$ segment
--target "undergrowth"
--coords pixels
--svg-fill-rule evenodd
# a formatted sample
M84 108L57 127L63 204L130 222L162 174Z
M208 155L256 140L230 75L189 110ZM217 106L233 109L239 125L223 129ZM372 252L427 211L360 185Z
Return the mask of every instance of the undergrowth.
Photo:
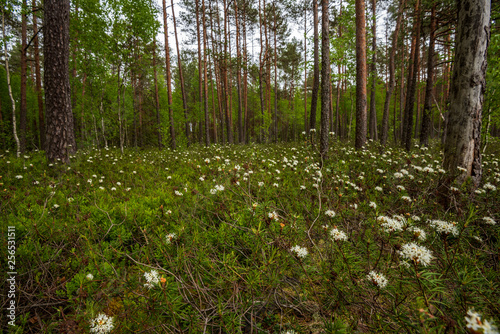
M2 312L2 328L12 333L85 333L96 327L94 320L100 313L112 318L114 333L324 333L387 332L466 333L466 315L470 309L497 323L500 312L499 245L499 198L500 174L498 153L499 143L491 143L483 159L483 182L476 190L470 182L442 188L446 174L441 168L442 154L438 147L414 148L410 154L399 148L383 149L371 142L363 152L332 140L328 159L321 164L315 150L304 144L193 147L184 151L128 149L123 156L118 149L80 150L71 160L71 165L48 165L42 152L33 152L19 159L7 151L0 157L2 248L7 248L7 225L16 227L17 308L16 327L9 326ZM3 269L8 261L4 256L0 261ZM6 281L2 280L2 291L6 291Z

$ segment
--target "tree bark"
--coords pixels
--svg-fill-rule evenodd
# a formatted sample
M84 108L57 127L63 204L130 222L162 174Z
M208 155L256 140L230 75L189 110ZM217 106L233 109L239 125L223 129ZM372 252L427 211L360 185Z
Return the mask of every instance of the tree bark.
M330 42L329 37L329 15L328 10L329 0L322 0L322 58L321 81L321 122L320 145L320 153L323 162L327 157L329 145L329 126L330 104L330 51L329 46Z
M377 0L372 0L372 36L372 48L373 56L372 54L371 72L372 79L371 92L370 103L369 120L369 124L370 138L373 140L378 140L377 125L376 97L377 70L376 64L377 58L376 28L376 6Z
M382 132L380 140L381 145L385 146L387 142L388 137L389 123L389 110L391 97L393 93L395 86L395 56L401 23L403 15L405 4L405 0L401 0L395 29L392 37L392 41L390 54L389 59L389 82L384 104L384 107L382 123ZM396 136L396 131L394 135Z
M450 91L450 108L446 139L444 147L444 168L461 182L470 176L476 186L480 183L482 174L481 167L481 153L480 149L481 127L481 118L485 86L485 76L487 64L487 48L490 36L490 18L491 4L489 0L464 0L458 2L458 20L456 38L455 61ZM459 171L456 167L461 167L465 171Z
M49 162L53 162L60 159L62 163L70 163L70 154L75 141L73 127L73 117L71 107L69 76L69 19L70 5L69 0L46 0L44 4L44 22L45 26L44 33L44 80L46 111L47 120L46 139L47 148L46 153Z
M202 3L203 41L203 75L204 79L203 83L204 91L204 104L205 126L205 145L208 147L210 144L209 120L208 97L208 86L207 63L207 35L206 18L207 12L206 14L205 0L203 0Z
M168 28L166 8L166 1L164 0L162 2L163 16L165 53L166 71L167 86L168 106L169 119L170 127L169 125L171 143L171 147L174 151L176 148L176 141L174 121L173 115L172 102L171 79L170 57L168 37ZM188 136L187 138L188 142L190 141ZM173 11L173 4L172 9Z
M21 94L20 103L20 147L21 153L25 153L26 149L27 115L26 86L27 82L27 40L27 17L26 13L27 9L27 5L26 0L22 0L22 16L21 39L21 55L20 59L21 63L21 79L20 96Z
M314 46L314 58L313 81L312 94L310 116L310 129L316 129L316 113L318 96L319 86L319 31L318 27L319 23L318 16L318 0L313 0L313 14Z
M365 0L356 0L355 6L356 16L356 132L355 149L362 149L366 142L367 128L367 102L366 79L367 74L366 55L366 38L365 15Z
M407 89L403 122L403 132L402 143L408 152L411 148L411 142L413 135L413 115L415 104L416 83L419 70L420 46L420 28L421 24L420 11L420 0L416 0L415 5L415 13L414 28L412 40L412 44L410 54L410 66L408 74Z
M20 155L20 143L19 138L17 134L16 117L15 106L16 106L15 101L13 97L10 76L10 72L8 59L7 46L5 30L5 10L2 5L2 32L4 43L4 56L6 73L8 89L9 95L11 100L12 108L13 135L16 143L16 154L19 159Z
M38 107L38 124L39 128L40 148L41 150L45 150L45 120L43 107L43 103L41 83L40 63L39 48L38 30L37 26L36 5L36 0L32 0L33 20L33 32L35 36L33 41L34 43L34 54L36 81L36 87Z
M153 41L153 53L152 51L153 59L153 68L154 76L155 98L156 117L157 125L157 130L158 148L161 149L162 147L161 125L160 112L159 100L158 87L157 79L156 60L156 36L154 36ZM118 91L118 95L119 97L119 93Z
M179 74L180 85L183 104L183 108L185 121L185 132L187 143L188 148L190 144L189 129L188 119L187 106L187 95L185 90L185 86L182 66L180 50L179 46L177 30L176 23L176 19L173 0L171 0L171 5L173 22L174 30L174 35L176 43L177 59ZM171 119L173 120L173 115ZM171 122L173 125L173 121ZM166 13L165 16L166 18Z
M426 89L425 94L423 113L422 120L422 124L420 136L420 146L428 146L428 141L431 124L431 119L432 97L434 81L434 57L435 37L435 33L437 25L436 9L436 5L434 2L431 12L431 22L430 27L429 46L428 50L427 73Z

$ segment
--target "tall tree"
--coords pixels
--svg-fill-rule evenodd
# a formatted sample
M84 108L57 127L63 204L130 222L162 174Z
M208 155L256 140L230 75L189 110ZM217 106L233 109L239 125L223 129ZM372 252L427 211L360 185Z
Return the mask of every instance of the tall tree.
M487 51L490 35L490 26L491 4L490 0L464 0L458 2L458 18L455 53L455 61L450 91L450 108L446 139L444 146L444 168L454 176L458 175L458 181L464 181L467 177L471 177L475 185L479 184L482 175L480 143L481 133L481 120L485 86L485 76L487 64Z
M412 41L410 55L410 63L407 82L407 90L403 120L402 146L403 144L408 152L411 148L411 142L413 135L413 114L415 106L415 97L417 85L417 79L419 71L420 47L420 34L421 20L420 13L421 11L420 0L415 0L414 17L414 27L412 35Z
M182 66L180 50L178 39L176 19L174 8L174 4L173 0L171 0L171 5L173 22L174 30L174 35L176 43L177 59L179 74L180 85L182 98L185 123L185 133L187 141L187 147L190 144L189 129L187 109L187 95L185 89L185 85L183 71L183 66Z
M356 149L360 149L366 144L367 126L367 102L366 79L367 75L366 52L365 1L363 0L356 0L355 6L356 16L356 136L355 145Z
M210 145L209 119L208 100L208 86L207 63L207 33L206 16L207 16L205 4L205 0L203 0L202 3L203 41L203 78L204 104L205 126L205 145L208 146Z
M27 115L26 84L27 86L27 9L27 5L26 0L23 0L21 10L22 17L21 38L21 84L20 91L21 95L20 106L20 145L21 153L24 153L26 149Z
M389 59L389 80L384 105L382 124L382 131L380 141L382 145L386 145L388 137L389 123L389 110L391 97L395 87L395 55L398 42L399 32L401 25L402 18L405 5L405 0L401 0L398 13L395 29L392 35L392 39L390 52ZM394 131L394 135L396 138L396 131Z
M376 99L377 68L376 64L377 58L377 54L376 31L376 8L377 0L371 0L372 10L372 52L371 75L372 82L371 85L370 108L369 115L369 126L370 138L373 140L377 140L378 135L377 130L377 122Z
M46 133L46 153L48 161L52 162L59 159L64 163L70 163L70 154L73 150L75 141L74 136L73 117L71 107L69 76L69 20L70 4L69 0L45 0L44 5L44 22L45 26L44 35L44 80L47 126Z
M16 144L16 153L17 157L20 157L20 142L17 134L16 119L16 106L14 98L12 92L12 88L10 74L9 63L8 59L9 59L7 51L7 42L5 28L5 9L2 5L2 35L4 43L4 55L5 67L7 79L8 90L12 105L12 114L13 134Z
M431 18L429 40L428 56L427 65L427 77L422 120L422 124L420 136L420 145L428 146L428 141L431 124L431 118L432 98L434 82L434 60L435 34L437 25L436 6L435 2L432 7L431 14Z
M33 21L33 31L34 37L33 42L35 63L36 87L38 106L38 122L40 143L40 147L43 151L45 148L45 119L43 107L43 102L41 84L40 60L39 51L39 43L37 21L37 13L38 9L36 4L36 0L32 0Z
M329 144L329 126L330 104L331 99L330 90L330 51L329 47L330 43L329 34L329 20L328 9L329 0L322 0L322 57L321 80L321 122L320 145L320 152L322 159L325 159L328 152Z
M168 104L169 121L170 125L171 148L175 150L177 145L176 146L176 141L174 121L172 105L171 76L170 58L170 54L168 38L168 29L166 7L166 1L164 0L162 1L163 17L164 35L166 71L167 86Z
M318 16L318 0L313 0L313 23L314 37L313 35L314 43L314 55L313 82L311 103L310 118L310 129L316 129L316 113L318 96L319 86L319 31L318 27L319 23Z

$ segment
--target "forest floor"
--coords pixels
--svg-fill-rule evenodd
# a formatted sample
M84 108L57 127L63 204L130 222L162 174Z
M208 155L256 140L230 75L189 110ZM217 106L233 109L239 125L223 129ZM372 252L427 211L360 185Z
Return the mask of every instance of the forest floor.
M499 322L500 306L500 204L499 141L491 143L483 157L483 181L477 190L470 183L441 186L447 175L441 168L442 153L437 144L428 149L416 147L409 153L395 146L382 151L377 143L369 143L365 151L355 151L351 145L331 140L329 157L321 167L316 150L302 142L293 144L195 147L185 150L135 150L103 149L79 150L70 165L48 165L42 152L32 152L17 160L11 151L0 153L0 207L2 248L9 246L14 258L1 257L1 268L9 268L10 281L2 280L1 291L15 290L1 301L4 311L15 300L15 327L8 324L13 312L2 312L2 329L10 333L149 333L317 333L388 332L464 333L473 326L478 333Z

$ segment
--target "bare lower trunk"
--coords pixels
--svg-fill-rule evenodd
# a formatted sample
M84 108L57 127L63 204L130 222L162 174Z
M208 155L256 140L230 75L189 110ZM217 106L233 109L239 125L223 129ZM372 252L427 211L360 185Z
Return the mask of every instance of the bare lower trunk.
M446 140L444 147L444 168L454 175L458 175L458 180L463 182L467 177L471 177L475 185L479 184L482 175L481 166L480 137L481 139L481 117L485 86L485 77L487 62L487 47L489 42L490 26L490 16L491 4L489 0L463 0L458 3L458 19L456 39L455 62L450 92L450 108ZM460 172L457 167L463 168Z
M365 0L356 0L355 8L356 12L356 138L355 145L356 149L360 149L364 146L366 141L367 121L367 103L366 80L367 73L366 58L366 39L365 16Z
M322 53L321 86L321 122L320 145L320 152L322 160L325 160L327 156L329 145L329 127L330 101L330 70L329 29L328 0L322 0Z
M428 141L431 124L431 120L432 96L434 81L433 79L434 75L434 56L435 34L437 24L436 13L436 5L434 4L432 8L431 17L431 21L429 43L428 55L427 68L427 78L425 95L423 112L421 133L420 134L420 146L428 146Z

